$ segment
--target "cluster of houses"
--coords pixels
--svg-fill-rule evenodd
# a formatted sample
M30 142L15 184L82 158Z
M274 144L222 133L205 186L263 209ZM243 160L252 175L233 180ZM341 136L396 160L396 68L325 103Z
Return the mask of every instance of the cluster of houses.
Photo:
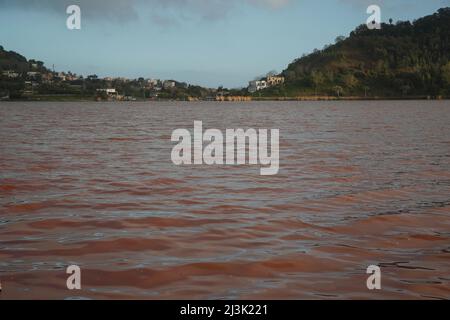
M21 76L21 74L12 70L5 70L7 71L3 71L2 74L5 77L12 79L17 78Z
M107 77L102 79L108 84L112 85L111 84L119 82L126 83L130 82L134 82L143 90L150 93L150 98L157 98L160 92L164 90L169 90L173 89L177 87L182 87L187 88L189 84L183 83L179 83L173 80L147 79L143 79L143 78L132 80L124 78L111 78ZM105 89L97 89L97 100L108 99L106 100L129 101L133 101L138 100L134 97L130 96L126 96L120 95L116 88L107 88Z
M24 81L25 91L24 89L24 94L27 95L33 94L35 89L42 84L51 85L55 83L67 82L69 84L82 80L83 80L83 77L72 73L58 72L52 72L30 71L21 73L17 71L11 70L5 70L1 72L1 76L8 79L13 80L19 80ZM33 69L37 68L36 65Z
M74 81L83 79L83 77L75 74L62 72L52 72L44 73L37 71L31 71L23 73L20 73L16 71L10 70L2 71L2 76L11 79L15 79L24 77L26 79L30 81L42 82L43 83L52 83L55 81Z
M176 82L172 80L167 80L151 79L147 79L146 82L145 88L151 90L160 91L164 89L164 90L168 90L176 87ZM186 86L187 88L187 83Z
M31 68L32 71L22 72L11 70L0 71L0 77L15 81L23 81L24 85L23 95L33 95L41 85L54 85L63 84L72 89L79 90L86 87L86 81L94 83L101 81L102 89L96 89L97 96L105 97L109 100L133 100L134 98L125 96L121 96L117 90L116 85L123 85L129 83L133 86L152 92L153 97L158 97L158 92L171 89L179 86L188 88L188 84L176 82L172 80L146 79L141 78L133 80L121 77L110 77L100 78L95 75L91 75L86 77L72 73L48 71L45 69L32 65Z
M284 83L285 79L283 76L270 75L266 77L258 80L254 80L249 82L248 90L250 93L254 93L261 90L275 86L279 85Z
M132 80L126 78L120 77L114 78L110 77L106 77L101 80L103 80L107 82L122 82L124 83L134 81L138 81L142 83L143 83L143 88L150 90L160 91L164 89L166 90L177 87L176 86L177 82L172 80L149 79L143 79L143 78ZM186 86L187 88L187 83Z

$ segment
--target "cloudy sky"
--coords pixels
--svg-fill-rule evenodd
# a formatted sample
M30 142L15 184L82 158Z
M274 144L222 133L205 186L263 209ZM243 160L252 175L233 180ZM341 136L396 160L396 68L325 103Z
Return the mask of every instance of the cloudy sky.
M434 12L441 7L450 6L450 0L237 0L0 0L0 43L5 49L17 51L27 57L44 61L49 68L53 63L58 71L70 71L85 75L116 76L172 79L213 87L221 85L232 87L245 86L248 81L271 70L282 71L293 59L331 42L339 35L347 35L356 26L365 22L367 18L366 10L369 4L378 4L382 9L382 19L411 20ZM82 20L82 30L67 30L66 25L66 9L71 3L81 6Z

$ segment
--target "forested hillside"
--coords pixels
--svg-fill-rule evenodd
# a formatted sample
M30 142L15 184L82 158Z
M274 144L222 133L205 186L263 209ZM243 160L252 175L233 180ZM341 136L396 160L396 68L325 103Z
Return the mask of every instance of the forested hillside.
M283 85L265 90L261 94L265 96L333 95L337 96L367 96L398 97L428 95L433 96L450 95L450 8L443 8L433 15L427 16L412 22L402 22L383 24L381 30L369 30L366 25L360 26L350 34L348 38L338 37L335 44L293 61L283 73L287 81Z

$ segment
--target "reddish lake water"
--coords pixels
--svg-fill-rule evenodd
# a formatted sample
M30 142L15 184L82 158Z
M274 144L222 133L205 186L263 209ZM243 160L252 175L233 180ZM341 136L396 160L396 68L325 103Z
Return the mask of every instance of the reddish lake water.
M3 288L0 298L122 298L159 299L178 298L233 299L262 298L285 299L358 298L371 299L450 298L450 101L410 101L406 102L355 102L181 103L0 103L0 278ZM192 130L194 120L203 120L203 128L280 128L280 173L275 176L260 176L258 166L174 166L171 161L171 132L179 127ZM73 263L82 268L82 291L67 291L65 268ZM382 290L374 292L366 288L366 268L373 263L382 268Z

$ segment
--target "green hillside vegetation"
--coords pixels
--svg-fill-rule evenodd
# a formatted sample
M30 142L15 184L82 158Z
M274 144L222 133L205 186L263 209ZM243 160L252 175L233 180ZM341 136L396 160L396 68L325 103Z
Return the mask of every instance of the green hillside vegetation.
M433 15L427 16L412 22L398 22L394 24L382 24L381 30L369 30L366 25L362 25L352 32L348 38L338 37L335 44L293 61L283 73L286 79L285 84L258 92L256 96L270 97L285 96L289 97L300 96L324 95L335 96L400 97L423 96L450 96L450 8L443 8Z
M44 67L44 63L42 61L28 60L23 56L13 51L7 51L0 45L0 71L13 70L17 72L22 73L31 71L35 71L44 72L49 71Z
M0 45L0 96L6 92L10 93L12 97L19 96L24 89L25 85L23 76L13 79L1 75L3 71L13 71L19 73L20 75L25 74L28 72L36 71L37 72L48 72L48 70L44 67L44 63L40 61L28 60L21 55L13 51L7 51Z

